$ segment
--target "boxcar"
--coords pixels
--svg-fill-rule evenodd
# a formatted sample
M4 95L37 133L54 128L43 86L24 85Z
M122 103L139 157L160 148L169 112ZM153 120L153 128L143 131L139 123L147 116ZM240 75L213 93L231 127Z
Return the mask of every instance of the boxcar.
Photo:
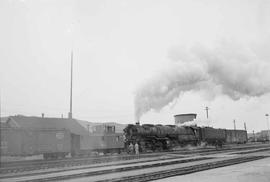
M63 158L70 153L71 149L71 135L69 131L65 129L61 130L55 129L44 129L36 132L37 140L39 143L35 144L37 145L37 152L44 155L44 158L59 158L59 157Z
M71 149L70 138L70 134L67 130L51 129L33 129L35 130L28 129L6 128L2 128L1 131L1 154L11 156L19 156L36 155L43 154L44 158L63 157L69 153Z
M26 142L25 140L27 140L26 134L28 134L23 131L24 130L18 129L4 128L6 129L1 129L1 154L4 155L14 156L25 155L30 155L32 152L33 154L32 150L34 151L34 142L29 143L31 141ZM25 143L28 143L27 145L23 144Z
M204 142L209 143L207 144L212 144L216 145L217 144L221 145L226 142L226 133L225 129L217 129L209 127L205 127L200 129L200 133L201 141Z
M226 142L229 143L239 143L237 144L246 143L247 141L247 132L244 130L226 130Z

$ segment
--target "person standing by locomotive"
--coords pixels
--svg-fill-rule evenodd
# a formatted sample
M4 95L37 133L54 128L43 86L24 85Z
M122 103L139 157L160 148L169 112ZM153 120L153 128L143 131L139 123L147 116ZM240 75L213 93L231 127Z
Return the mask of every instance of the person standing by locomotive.
M129 146L129 153L132 154L133 154L134 150L134 145L133 147L132 141Z
M135 148L135 154L138 155L139 155L139 146L137 142L136 141Z

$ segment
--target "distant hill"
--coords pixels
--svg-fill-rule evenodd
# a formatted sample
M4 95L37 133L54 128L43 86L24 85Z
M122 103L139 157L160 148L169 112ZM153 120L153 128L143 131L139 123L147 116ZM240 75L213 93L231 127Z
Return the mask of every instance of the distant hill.
M84 128L88 129L88 124L89 126L89 127L90 132L93 131L93 127L98 125L102 125L105 124L103 125L115 126L116 132L119 133L123 133L123 129L128 125L126 124L122 124L114 122L108 122L102 123L90 122L81 120L77 120L79 124L81 124Z

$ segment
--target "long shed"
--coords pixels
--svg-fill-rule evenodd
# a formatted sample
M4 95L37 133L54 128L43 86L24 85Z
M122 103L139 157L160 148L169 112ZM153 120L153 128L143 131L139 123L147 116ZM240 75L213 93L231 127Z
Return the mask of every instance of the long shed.
M88 133L87 129L80 125L76 119L60 118L52 118L44 117L28 116L17 115L15 116L10 116L7 120L7 125L8 125L12 128L32 129L65 129L77 135L88 135Z

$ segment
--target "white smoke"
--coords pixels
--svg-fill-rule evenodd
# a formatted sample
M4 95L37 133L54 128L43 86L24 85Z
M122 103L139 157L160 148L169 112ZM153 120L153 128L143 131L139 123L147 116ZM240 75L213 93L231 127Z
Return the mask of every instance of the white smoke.
M180 126L210 126L211 123L210 120L195 119L194 120L185 122L181 124L177 125Z
M169 56L171 60L169 67L143 84L137 89L135 97L135 114L137 121L145 113L151 110L158 111L167 105L174 102L182 94L189 91L198 91L208 93L208 97L214 97L219 94L223 94L228 96L234 100L238 100L242 97L255 97L263 95L270 92L270 66L268 61L269 55L260 55L260 52L250 46L248 47L241 46L234 42L230 42L221 42L214 49L210 49L200 46L192 47L188 49L182 47L178 48L174 48L169 51Z

